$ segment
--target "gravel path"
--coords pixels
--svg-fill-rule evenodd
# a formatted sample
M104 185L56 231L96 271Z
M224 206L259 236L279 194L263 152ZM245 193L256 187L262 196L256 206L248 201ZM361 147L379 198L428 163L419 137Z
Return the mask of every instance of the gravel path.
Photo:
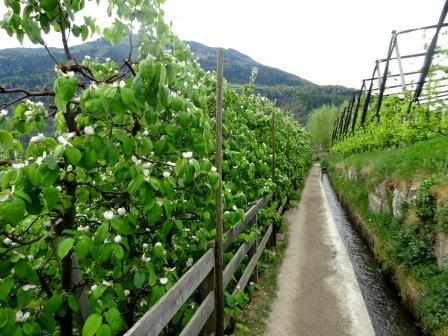
M365 336L375 335L345 247L338 233L337 228L325 198L320 178L320 165L314 165L307 180L299 206L291 209L285 214L288 228L288 245L283 263L278 276L279 291L267 323L268 327L266 335L273 336L293 335L298 336L337 336L342 335Z

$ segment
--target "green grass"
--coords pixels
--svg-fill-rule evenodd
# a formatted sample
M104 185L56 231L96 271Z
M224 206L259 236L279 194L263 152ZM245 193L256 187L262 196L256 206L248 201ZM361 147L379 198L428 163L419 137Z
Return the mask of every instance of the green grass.
M378 151L366 152L358 154L337 154L332 156L328 159L328 163L332 165L337 163L342 164L347 167L355 167L359 172L362 167L369 167L373 175L369 178L370 182L375 183L384 180L385 177L398 178L409 182L415 177L416 173L424 175L427 175L442 171L448 156L448 136L441 136L434 139L422 141L408 147L400 148L394 148Z
M287 244L287 240L285 240L278 243L277 248L266 253L263 253L263 260L262 260L264 271L260 274L258 286L258 290L253 293L249 304L244 309L239 317L235 327L233 335L238 336L263 336L266 328L266 322L270 313L272 304L277 294L278 287L277 276L282 263Z

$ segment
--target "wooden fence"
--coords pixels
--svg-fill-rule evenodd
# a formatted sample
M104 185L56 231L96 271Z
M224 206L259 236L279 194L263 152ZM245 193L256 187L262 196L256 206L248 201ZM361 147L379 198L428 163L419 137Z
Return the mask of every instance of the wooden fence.
M199 335L203 330L206 335L214 334L215 324L214 316L215 306L215 288L214 284L215 258L214 242L211 242L207 251L175 284L164 296L160 298L142 318L130 329L126 332L125 336L148 336L159 335L182 306L197 289L201 287L203 298L202 302L189 322L180 334L182 336L190 336ZM272 223L262 236L260 243L258 233L252 233L250 241L243 243L238 249L232 258L227 264L224 270L224 290L247 254L250 260L236 286L232 294L234 296L240 291L244 290L252 276L257 277L257 263L269 240L275 242L275 231ZM246 228L252 225L256 225L258 212L271 200L273 194L268 194L262 198L246 212L243 219L224 234L224 251L228 248ZM277 211L278 215L282 213L287 201L286 197Z

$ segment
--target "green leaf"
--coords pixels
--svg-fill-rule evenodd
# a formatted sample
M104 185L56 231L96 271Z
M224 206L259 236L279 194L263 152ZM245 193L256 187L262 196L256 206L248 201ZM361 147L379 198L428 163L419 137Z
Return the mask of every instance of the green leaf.
M164 286L157 285L152 288L151 296L150 297L150 304L152 305L155 303L164 295L166 291Z
M99 336L111 336L112 334L111 328L106 324L102 324L98 330L97 329L96 335Z
M42 42L41 32L40 28L37 22L35 22L32 18L28 18L24 20L22 25L24 29L26 34L30 40L33 44L38 44Z
M59 110L65 113L67 103L75 96L78 80L76 77L66 77L62 76L57 78L54 84L55 96L55 104Z
M21 222L24 216L26 207L23 199L18 197L9 197L8 199L0 203L0 217L5 221L9 223L17 225Z
M0 300L5 300L8 296L14 284L14 281L12 277L7 277L7 278L3 280L0 284Z
M40 336L41 334L41 329L39 325L35 322L26 322L23 326L23 330L26 336Z
M63 303L63 299L61 294L55 294L45 303L43 307L43 311L46 313L52 314L59 310Z
M117 259L122 259L124 257L124 253L123 249L120 245L116 244L114 247L114 254Z
M42 0L40 3L41 8L48 12L51 12L57 9L58 7L59 1L57 0Z
M109 228L109 223L103 223L98 229L95 238L95 244L98 245L102 245L108 234Z
M6 0L5 2L6 6L10 7L16 15L20 14L20 2L17 0Z
M144 272L139 269L134 275L134 277L133 281L136 288L141 288L143 285L145 281L145 277L146 277Z
M71 311L78 312L80 310L80 306L76 297L73 293L70 293L67 300L68 302L69 307L73 310Z
M0 155L1 153L0 158L2 156L6 158L9 157L9 153L12 148L13 148L13 138L11 134L11 133L8 132L3 130L0 130Z
M131 89L125 88L121 88L121 90L120 90L123 103L127 106L131 107L132 106L135 104L136 97L135 96L135 91L134 91Z
M54 209L54 208L59 201L59 192L57 188L53 186L48 186L50 187L45 187L43 190L43 195L48 209L50 210Z
M88 317L88 318L85 323L82 332L82 336L93 336L97 331L100 327L102 323L102 317L97 314L93 314Z
M57 253L59 257L59 258L63 259L69 253L73 246L74 240L73 238L65 238L60 242L59 243L57 249Z
M108 310L105 314L106 319L113 332L116 332L120 330L124 324L124 322L118 309L114 308Z
M64 155L68 163L74 166L78 165L78 164L82 157L82 152L74 147L69 146L68 148L67 146L64 152Z
M82 236L77 243L75 247L75 252L79 259L82 260L88 256L89 255L92 244L92 242L89 237L85 236Z

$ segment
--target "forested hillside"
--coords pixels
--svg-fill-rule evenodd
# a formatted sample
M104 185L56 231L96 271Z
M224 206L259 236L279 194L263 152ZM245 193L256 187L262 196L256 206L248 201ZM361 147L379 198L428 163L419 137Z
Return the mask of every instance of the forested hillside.
M229 83L237 85L248 83L252 69L257 67L258 71L256 82L258 93L271 99L276 100L279 107L291 111L301 123L305 124L310 111L325 104L339 105L352 94L353 90L340 86L322 86L314 84L309 81L287 72L260 64L249 57L233 49L227 49L224 67L224 76ZM39 89L42 82L46 83L50 88L55 78L54 63L43 48L13 48L0 50L0 85L6 85L10 87L23 87L29 89ZM129 48L128 41L123 41L114 46L103 38L92 42L85 43L72 48L74 58L80 61L87 55L93 59L97 58L103 61L107 57L114 61L120 62L128 56ZM189 46L203 68L207 71L213 71L216 66L216 49L193 41L187 41ZM57 61L64 59L63 49L49 48Z

